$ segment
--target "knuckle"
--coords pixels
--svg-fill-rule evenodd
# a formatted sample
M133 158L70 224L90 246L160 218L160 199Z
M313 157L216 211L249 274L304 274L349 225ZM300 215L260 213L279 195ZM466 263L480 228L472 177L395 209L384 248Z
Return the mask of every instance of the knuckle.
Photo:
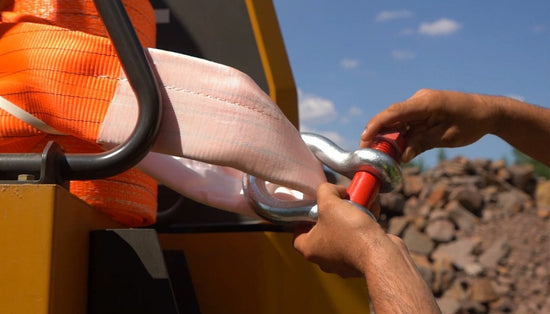
M331 186L328 182L324 182L320 184L317 189L317 199L321 199L330 191L331 187Z
M424 102L435 104L439 104L443 103L445 98L445 94L443 91L431 89L421 89L413 96L417 97L421 97L426 101Z
M413 95L416 96L422 96L430 93L434 91L433 90L428 88L423 88L419 90Z

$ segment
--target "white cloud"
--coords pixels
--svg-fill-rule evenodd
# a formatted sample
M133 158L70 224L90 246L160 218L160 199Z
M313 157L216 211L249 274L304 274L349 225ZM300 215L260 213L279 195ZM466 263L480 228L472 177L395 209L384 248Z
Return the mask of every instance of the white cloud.
M505 96L516 100L518 100L524 102L525 102L526 99L523 96L515 94L510 94Z
M408 10L395 10L393 11L382 11L376 16L375 21L380 22L381 22L398 19L408 18L413 16L412 12Z
M416 53L410 50L394 50L390 52L392 53L391 54L394 59L401 61L414 59L416 57Z
M361 108L354 106L349 109L349 115L352 116L361 116L363 114L363 110Z
M356 68L360 65L360 61L356 59L345 58L340 61L340 65L345 69L352 69Z
M351 145L349 141L343 136L337 132L333 131L320 131L319 134L325 136L336 144L341 148L345 150L349 150Z
M462 26L461 24L451 19L445 18L440 19L430 23L428 22L424 22L419 26L418 33L429 36L442 36L449 35L458 31Z
M347 138L343 136L339 133L335 131L323 130L314 129L303 125L300 126L300 131L303 132L308 132L318 134L323 136L327 138L333 142L341 148L348 151L353 147L352 143Z
M329 128L335 125L327 123L337 121L341 122L348 118L339 116L332 101L316 95L306 93L298 89L300 124L300 132L312 132L326 137L343 149L350 150L354 145L337 131L327 130ZM352 110L356 111L360 108L355 109L350 109L350 113Z
M305 93L298 89L299 110L300 122L306 124L321 124L333 121L338 115L333 102L327 99L311 94Z

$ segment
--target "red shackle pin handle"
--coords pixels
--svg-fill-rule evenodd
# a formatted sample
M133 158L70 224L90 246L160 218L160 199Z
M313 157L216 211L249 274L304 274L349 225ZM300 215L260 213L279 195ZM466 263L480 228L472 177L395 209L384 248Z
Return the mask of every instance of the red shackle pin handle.
M347 190L349 196L349 200L354 203L369 209L372 205L378 194L382 183L382 179L367 171L358 171L355 174ZM369 148L377 150L386 154L398 162L405 147L405 141L403 133L393 130L387 130L385 131L381 131L375 138Z

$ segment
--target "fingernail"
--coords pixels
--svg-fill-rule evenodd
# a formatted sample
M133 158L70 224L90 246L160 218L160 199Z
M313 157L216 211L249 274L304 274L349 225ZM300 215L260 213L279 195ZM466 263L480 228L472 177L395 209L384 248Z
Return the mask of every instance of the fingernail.
M361 139L363 140L366 136L367 134L367 128L365 128L361 135Z
M415 153L413 149L411 147L407 147L404 152L402 156L402 161L404 162L408 162L414 158L415 157Z

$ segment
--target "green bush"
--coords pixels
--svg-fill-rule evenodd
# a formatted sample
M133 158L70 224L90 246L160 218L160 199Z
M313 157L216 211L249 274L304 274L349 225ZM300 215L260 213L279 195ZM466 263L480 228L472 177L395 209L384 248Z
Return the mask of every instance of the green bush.
M533 166L535 175L539 177L543 177L549 179L550 179L550 168L538 161L528 156L520 151L516 149L513 149L514 163L520 165L529 164Z
M419 169L420 172L422 172L426 169L424 169L425 165L424 164L424 160L420 157L417 156L412 160L406 163L402 163L401 166L403 168L411 167L415 167Z

